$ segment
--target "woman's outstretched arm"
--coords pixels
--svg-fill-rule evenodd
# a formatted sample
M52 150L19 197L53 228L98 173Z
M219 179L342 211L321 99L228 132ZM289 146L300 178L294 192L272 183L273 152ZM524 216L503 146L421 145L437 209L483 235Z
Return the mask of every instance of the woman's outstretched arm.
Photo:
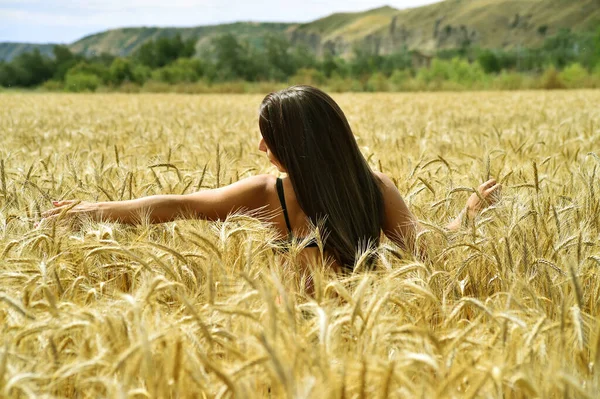
M267 204L267 185L272 181L273 177L269 175L260 175L247 178L227 186L216 189L203 190L195 193L182 195L154 195L131 200L103 202L83 202L72 200L53 202L55 208L46 211L42 215L44 222L60 216L64 211L67 218L82 216L87 216L94 220L100 220L133 224L140 224L140 215L147 215L151 223L159 223L168 222L180 217L188 217L212 220L221 220L226 218L228 214L240 210L254 210L263 207Z
M408 208L401 195L391 179L382 173L377 172L376 174L383 183L383 190L386 216L383 228L384 234L402 248L415 254L423 255L426 250L421 243L420 248L416 249L416 238L419 232L422 228L416 218ZM487 206L491 205L499 199L501 185L496 183L496 179L492 179L479 186L478 193L473 193L467 201L465 209L450 223L445 228L449 230L455 230L459 229L465 220L473 220L478 213Z

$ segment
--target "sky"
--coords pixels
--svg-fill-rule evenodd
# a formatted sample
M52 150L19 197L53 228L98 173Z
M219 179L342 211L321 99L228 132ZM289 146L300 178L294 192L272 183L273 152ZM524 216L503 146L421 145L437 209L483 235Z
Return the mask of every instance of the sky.
M197 26L242 21L271 22L308 22L328 15L335 12L362 11L387 5L400 9L415 7L440 1L436 0L332 0L323 1L315 0L260 0L256 1L242 0L0 0L0 42L61 43L71 43L87 35L113 28L141 26Z

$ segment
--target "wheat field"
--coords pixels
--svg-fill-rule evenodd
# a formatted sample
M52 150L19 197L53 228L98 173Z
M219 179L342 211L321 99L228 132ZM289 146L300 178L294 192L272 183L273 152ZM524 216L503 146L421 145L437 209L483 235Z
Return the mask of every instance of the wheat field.
M124 95L0 94L0 397L81 398L207 398L219 397L368 398L501 398L595 398L600 390L600 147L600 91L500 92L424 94L340 94L334 96L346 114L363 151L373 168L389 175L426 229L420 238L427 241L431 261L420 262L383 240L376 269L342 276L327 275L315 269L315 296L307 296L294 277L293 261L273 252L274 230L241 213L221 222L187 220L134 226L86 221L80 228L57 225L34 228L40 212L52 207L50 200L69 199L108 201L162 193L186 193L221 186L254 174L277 172L258 148L258 108L262 95ZM470 190L491 176L503 183L502 201L481 213L474 226L450 233L442 229L462 208Z

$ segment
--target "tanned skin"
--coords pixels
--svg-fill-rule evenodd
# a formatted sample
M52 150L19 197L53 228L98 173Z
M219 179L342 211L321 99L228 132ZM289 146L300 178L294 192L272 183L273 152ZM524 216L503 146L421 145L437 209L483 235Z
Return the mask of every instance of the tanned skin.
M230 214L237 211L254 211L258 214L274 215L267 220L279 233L282 238L287 237L287 229L276 190L276 177L269 174L264 174L246 178L230 185L215 189L210 189L183 195L154 195L131 200L103 202L84 202L73 200L53 201L54 208L44 212L40 224L44 225L59 217L74 218L81 216L87 216L94 220L101 220L131 224L139 224L139 214L146 213L151 223L160 223L172 221L179 217L190 217L214 221L223 220ZM420 228L419 223L407 206L398 190L390 178L383 173L375 172L376 176L381 180L386 218L382 228L386 236L401 247L417 254L425 249L414 250L414 241ZM464 211L454 220L445 227L449 230L458 230L467 217L470 221L484 208L494 203L500 198L501 185L494 179L490 179L478 187L478 193L473 193L467 201ZM285 177L283 181L286 202L294 235L301 237L307 233L309 228L306 216L299 205L289 178ZM261 138L258 149L265 153L270 162L276 166L281 173L285 171ZM307 248L303 251L316 251L316 248ZM339 266L334 264L334 268L338 270Z

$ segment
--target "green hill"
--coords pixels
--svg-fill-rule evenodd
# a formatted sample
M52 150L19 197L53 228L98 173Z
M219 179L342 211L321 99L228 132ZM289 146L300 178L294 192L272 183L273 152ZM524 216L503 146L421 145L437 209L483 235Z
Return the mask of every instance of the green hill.
M429 52L441 49L455 48L467 43L487 48L509 48L517 46L531 47L542 43L544 38L557 32L562 28L569 28L573 30L590 30L600 25L600 0L448 0L430 5L411 9L400 10L387 6L363 12L351 13L338 13L304 24L268 23L241 22L237 23L187 28L167 28L147 27L114 29L85 37L70 45L73 51L90 55L105 52L117 55L129 55L146 41L179 33L183 38L198 37L197 49L201 50L207 46L211 38L221 33L232 33L257 45L262 36L269 32L288 35L293 44L305 45L319 54L325 49L330 49L339 54L349 54L354 46L360 45L375 52L386 54L403 47ZM15 43L0 43L0 59L8 60L20 53L38 47L43 52L50 53L52 45L38 45Z
M263 36L268 33L276 33L281 34L294 25L283 23L262 23L241 22L237 23L187 28L166 28L148 27L115 29L85 37L70 45L71 49L75 52L91 55L105 52L117 55L127 55L138 49L144 42L162 37L168 37L179 33L184 40L193 37L198 38L197 49L199 50L207 46L211 38L218 34L230 33L255 43Z
M313 22L292 27L288 31L293 43L305 43L319 53L325 48L332 49L339 54L349 53L354 45L359 44L379 53L388 53L405 46L411 49L426 51L460 47L464 42L487 48L508 48L516 46L533 46L541 44L545 37L553 34L564 28L575 30L590 30L600 25L600 2L595 0L447 0L433 5L404 10L385 7L360 13L335 14Z
M52 54L52 49L54 46L54 44L40 44L22 43L4 42L0 42L0 60L9 61L16 56L22 53L31 52L35 49L39 49L42 54L48 55Z
M210 39L216 35L227 33L231 33L240 38L246 39L255 44L267 33L284 34L294 24L282 23L267 23L240 22L236 23L186 28L156 27L143 27L114 29L87 36L69 45L72 51L90 56L100 54L104 52L116 55L126 56L138 49L144 42L162 37L168 37L180 34L184 40L193 37L198 38L196 49L201 50L209 45ZM0 60L9 61L20 53L31 51L35 48L39 48L42 53L51 54L54 44L9 43L0 43Z

